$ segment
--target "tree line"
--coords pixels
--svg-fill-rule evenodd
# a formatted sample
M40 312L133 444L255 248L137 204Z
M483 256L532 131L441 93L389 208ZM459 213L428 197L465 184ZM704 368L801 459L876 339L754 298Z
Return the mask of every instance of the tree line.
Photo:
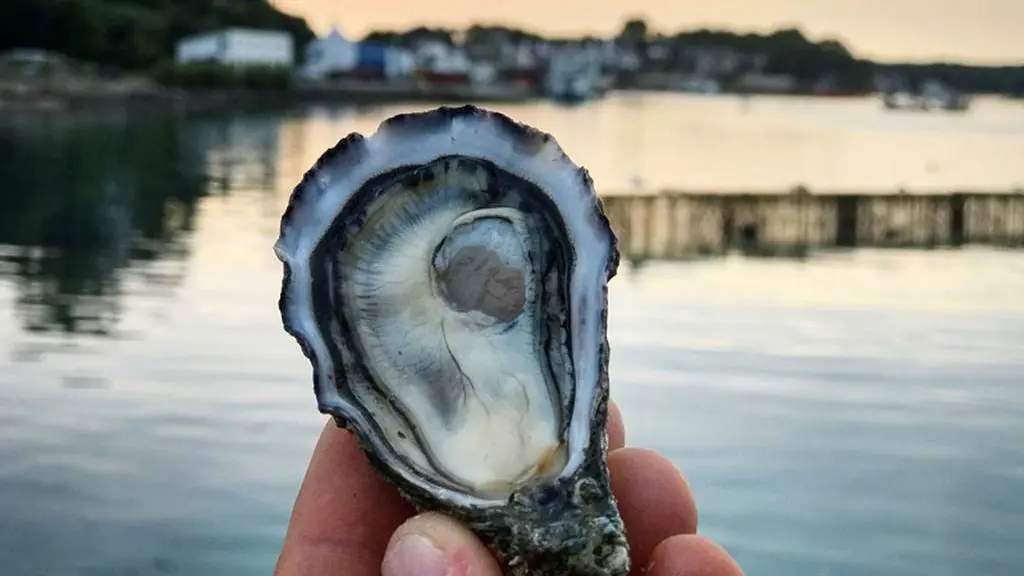
M122 70L147 70L173 58L175 42L183 37L214 29L232 26L282 30L290 33L300 48L315 36L303 19L280 12L265 0L1 0L0 5L0 51L16 48L38 48L58 52L73 59L91 62Z

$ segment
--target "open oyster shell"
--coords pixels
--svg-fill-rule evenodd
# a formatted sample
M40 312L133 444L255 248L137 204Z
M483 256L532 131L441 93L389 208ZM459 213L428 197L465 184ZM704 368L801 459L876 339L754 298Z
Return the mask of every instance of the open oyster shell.
M615 274L620 253L587 171L573 164L552 137L493 112L470 106L395 116L383 122L374 136L349 135L320 158L293 192L274 251L285 265L280 307L285 329L294 336L313 365L314 387L320 410L354 432L375 468L420 509L439 510L467 523L493 550L511 575L625 576L629 569L628 548L607 475L605 426L608 396L607 283Z

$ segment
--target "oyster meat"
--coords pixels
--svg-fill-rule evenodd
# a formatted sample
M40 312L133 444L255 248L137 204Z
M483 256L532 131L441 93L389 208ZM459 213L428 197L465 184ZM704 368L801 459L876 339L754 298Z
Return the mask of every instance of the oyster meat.
M625 576L629 569L628 547L607 474L605 426L608 400L607 283L616 273L619 256L616 240L586 171L573 163L550 136L497 113L467 106L392 116L370 137L352 133L324 154L296 187L283 217L275 251L285 266L280 308L285 329L296 339L313 366L314 389L320 410L354 432L374 467L420 509L441 511L467 523L488 544L511 575Z

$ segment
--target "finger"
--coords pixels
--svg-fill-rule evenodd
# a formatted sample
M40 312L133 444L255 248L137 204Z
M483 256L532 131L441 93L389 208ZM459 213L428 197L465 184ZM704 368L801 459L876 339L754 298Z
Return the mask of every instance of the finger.
M696 533L698 517L696 506L687 482L673 464L663 457L652 451L636 448L624 448L609 453L609 466L612 488L618 502L618 507L625 526L634 573L641 573L643 567L647 565L654 549L664 540L675 535Z
M743 576L743 571L735 561L723 548L702 536L692 535L679 535L665 540L654 549L646 574L650 576Z
M611 451L625 447L625 437L626 431L622 414L618 407L614 401L609 401L608 414L606 429L608 440L608 450Z
M433 513L426 513L410 519L397 530L389 542L381 568L381 576L501 576L502 572L494 558L484 544L464 526L445 516Z
M296 501L275 574L279 576L315 576L341 574L356 576L377 576L388 538L403 521L415 512L399 495L396 489L382 480L370 466L351 433L339 428L331 420L320 435Z

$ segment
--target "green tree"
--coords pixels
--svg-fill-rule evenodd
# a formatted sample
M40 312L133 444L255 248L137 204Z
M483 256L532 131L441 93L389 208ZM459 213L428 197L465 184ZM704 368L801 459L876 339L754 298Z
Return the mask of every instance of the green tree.
M173 57L175 43L184 36L230 26L281 30L290 33L300 51L315 36L304 20L278 11L266 0L75 0L1 0L0 5L0 51L13 48L40 48L59 52L74 59L89 60L126 69L145 69Z
M627 21L624 25L618 36L619 40L632 45L639 45L644 43L647 39L649 33L648 26L645 20L636 18Z

